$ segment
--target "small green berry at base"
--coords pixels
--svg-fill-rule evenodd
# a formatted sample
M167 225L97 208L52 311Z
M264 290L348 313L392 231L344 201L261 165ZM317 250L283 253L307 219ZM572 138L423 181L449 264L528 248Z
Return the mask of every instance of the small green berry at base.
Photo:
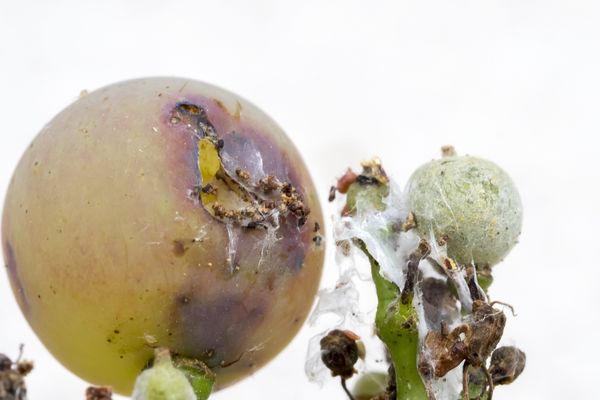
M356 400L368 400L385 392L389 377L387 373L379 372L368 372L361 375L353 388L352 393Z
M197 400L192 387L185 374L173 366L168 350L159 348L156 352L154 363L152 367L142 372L137 379L135 385L132 400Z
M190 383L196 396L197 400L204 400L208 399L213 390L216 379L215 373L211 370L202 362L200 360L187 358L179 356L175 356L173 360L173 364L179 371L183 372Z

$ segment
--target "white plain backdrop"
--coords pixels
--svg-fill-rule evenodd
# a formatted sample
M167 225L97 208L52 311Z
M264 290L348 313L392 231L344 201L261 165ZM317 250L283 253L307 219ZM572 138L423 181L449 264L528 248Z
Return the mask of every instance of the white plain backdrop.
M579 0L457 1L260 0L186 1L137 1L1 0L0 9L0 194L2 198L19 157L42 126L86 89L91 90L116 81L145 76L168 75L207 81L239 93L265 110L288 132L305 158L325 202L328 187L346 167L378 154L390 174L403 183L417 166L439 155L439 146L452 143L458 151L491 159L507 169L520 189L525 215L521 242L496 270L492 296L515 305L518 316L509 318L505 336L527 352L527 369L513 385L497 389L495 399L584 399L597 397L600 317L600 269L598 265L600 184L599 140L600 126L600 2ZM35 359L36 368L28 379L30 399L82 399L86 384L67 371L47 353L18 310L4 272L0 272L0 351L16 357L19 343L25 343L25 357ZM215 395L213 399L345 399L336 382L321 388L308 382L303 372L307 342L312 333L305 328L292 344L264 369L242 382ZM337 272L330 253L323 284L331 285Z

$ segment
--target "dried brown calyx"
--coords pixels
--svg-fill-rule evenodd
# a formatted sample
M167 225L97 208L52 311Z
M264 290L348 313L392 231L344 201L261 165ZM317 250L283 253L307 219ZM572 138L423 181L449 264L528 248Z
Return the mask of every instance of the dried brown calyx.
M343 194L345 194L350 186L350 185L356 181L357 177L356 173L355 173L349 168L348 168L342 177L339 178L336 185L333 188L339 192Z
M220 139L213 125L209 120L205 110L200 106L189 103L178 103L172 112L171 121L185 124L194 130L198 144L198 167L201 177L200 185L192 189L190 195L199 201L214 218L222 222L248 228L277 228L280 216L295 215L299 226L304 225L310 212L301 195L291 182L284 182L274 175L266 175L253 181L251 173L243 168L238 168L230 172L224 165L221 153L225 142Z
M524 369L526 361L526 356L524 352L513 346L504 346L496 349L492 354L489 367L487 370L493 382L494 386L510 384L515 381ZM469 388L477 387L481 388L481 392L477 398L489 400L492 397L484 397L488 382L488 378L483 369L469 369Z
M348 390L346 386L346 380L352 377L356 372L354 366L359 358L364 358L364 349L359 339L361 338L352 331L335 329L331 331L320 340L321 352L321 359L325 365L331 372L333 377L340 376L343 389L351 400L353 400L353 396Z
M469 400L469 368L473 367L482 371L486 377L486 381L482 387L482 395L487 388L490 398L493 392L494 386L493 378L486 366L487 361L500 340L502 336L506 322L506 316L502 311L494 308L494 302L490 303L476 298L473 302L473 312L467 317L466 321L449 332L444 324L440 331L429 331L425 338L419 361L419 371L427 379L443 377L451 370L457 367L464 361L463 370L463 398Z
M513 346L504 346L496 349L492 354L490 363L489 372L492 378L494 385L504 385L512 383L524 370L526 362L526 354L521 350Z
M361 184L370 184L385 185L389 184L389 179L387 175L383 169L381 162L378 158L375 158L370 160L362 162L361 165L363 169L362 173L356 177L356 181Z
M85 394L86 396L86 400L112 400L112 392L110 388L104 387L88 387L86 390Z
M374 159L362 162L361 165L363 169L361 173L357 175L352 169L348 168L344 174L337 180L336 185L331 186L328 199L331 203L335 198L336 192L346 195L352 184L357 183L361 185L386 185L389 183L389 179L383 169L380 160L377 158Z
M354 365L358 360L360 353L359 347L357 343L359 337L351 331L335 329L331 331L320 340L321 352L321 358L323 362L332 373L332 376L340 376L345 379L352 377L355 372Z

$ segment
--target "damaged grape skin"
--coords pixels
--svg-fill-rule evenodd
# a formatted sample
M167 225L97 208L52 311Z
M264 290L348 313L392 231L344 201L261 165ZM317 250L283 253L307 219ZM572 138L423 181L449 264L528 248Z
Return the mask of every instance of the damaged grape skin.
M94 384L111 386L119 393L129 393L139 372L153 355L153 347L167 347L174 353L201 359L217 373L217 387L224 387L246 376L275 356L295 335L307 315L319 283L325 246L312 238L324 232L314 232L315 223L324 226L316 192L300 155L279 127L258 108L231 93L203 83L173 78L150 78L119 83L85 95L54 118L28 148L18 166L8 191L2 222L2 244L13 291L26 319L50 351L69 369ZM267 230L228 226L210 214L193 192L201 184L198 163L198 129L173 116L177 106L185 103L202 107L223 143L224 161L248 171L254 181L263 173L273 175L297 189L310 212L304 225L291 213L280 218L277 238L264 248Z

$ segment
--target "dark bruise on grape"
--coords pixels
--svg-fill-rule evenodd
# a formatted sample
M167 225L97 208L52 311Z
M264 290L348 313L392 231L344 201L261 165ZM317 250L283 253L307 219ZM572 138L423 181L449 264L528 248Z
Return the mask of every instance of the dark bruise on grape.
M249 335L260 323L264 317L267 299L256 298L252 304L245 304L242 295L224 294L208 303L198 301L193 292L187 296L180 296L175 312L173 317L185 325L201 327L194 336L186 339L187 345L199 349L205 349L199 357L209 368L222 367L239 360L245 351L239 338Z
M14 251L11 245L7 240L4 244L5 263L9 278L11 284L16 297L19 304L24 313L28 313L30 308L29 301L21 279Z

